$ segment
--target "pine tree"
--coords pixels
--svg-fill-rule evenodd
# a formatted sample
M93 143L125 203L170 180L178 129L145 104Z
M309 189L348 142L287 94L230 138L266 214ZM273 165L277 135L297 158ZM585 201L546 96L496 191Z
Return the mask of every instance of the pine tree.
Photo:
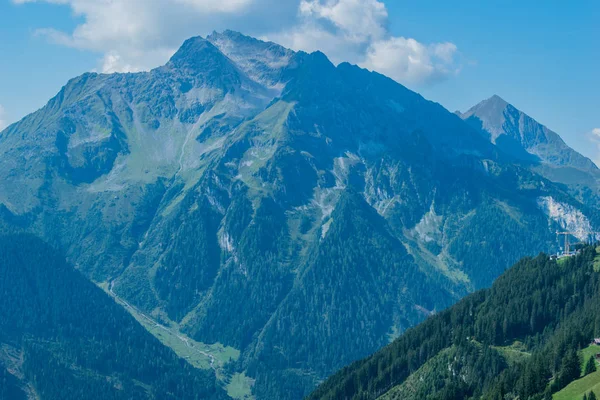
M582 400L588 400L588 397L586 393L585 392Z
M596 371L597 370L595 361L594 356L590 356L590 357L586 363L584 371L584 375L587 375Z
M594 392L592 391L591 390L587 397L587 400L597 400L597 398Z
M573 381L579 378L581 373L579 357L574 349L570 349L567 353L563 359L562 364L560 375L560 383L563 388Z

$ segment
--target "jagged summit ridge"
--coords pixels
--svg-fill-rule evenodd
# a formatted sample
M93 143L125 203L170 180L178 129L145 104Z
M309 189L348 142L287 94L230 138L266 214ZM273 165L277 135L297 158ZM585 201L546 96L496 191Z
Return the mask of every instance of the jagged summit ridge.
M497 137L504 133L503 128L505 121L505 117L504 112L509 105L510 104L497 95L493 95L493 96L477 104L465 113L460 115L463 119L467 119L474 115L475 115L482 121L484 129L490 132L492 142L495 143Z
M253 38L231 30L227 30L221 33L214 32L206 38L213 44L238 65L238 67L255 80L270 87L282 85L281 79L282 72L290 63L295 52L272 42L268 42Z

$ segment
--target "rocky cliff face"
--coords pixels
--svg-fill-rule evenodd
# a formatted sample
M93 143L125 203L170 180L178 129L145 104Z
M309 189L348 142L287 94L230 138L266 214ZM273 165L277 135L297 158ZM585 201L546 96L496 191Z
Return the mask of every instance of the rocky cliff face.
M231 373L243 371L254 380L253 391L258 399L299 399L332 371L372 352L430 314L449 305L473 289L485 286L522 255L553 249L561 220L538 199L549 197L596 227L599 220L596 211L501 149L455 115L389 79L348 64L334 65L321 53L298 53L230 31L188 40L166 65L146 73L102 75L86 74L69 82L47 106L0 133L0 197L7 219L64 249L70 260L95 282L112 282L115 293L159 321L177 327L200 342L225 344L241 351L240 359L227 367Z

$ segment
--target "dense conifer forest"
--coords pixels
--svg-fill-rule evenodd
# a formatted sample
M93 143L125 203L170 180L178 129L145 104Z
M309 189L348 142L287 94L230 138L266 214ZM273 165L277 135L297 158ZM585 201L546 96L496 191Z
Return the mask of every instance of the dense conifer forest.
M578 256L556 261L545 255L523 259L501 276L491 288L474 293L447 310L435 315L416 327L411 329L391 344L370 357L352 364L325 381L308 399L346 399L363 400L380 398L409 400L480 399L489 400L518 399L545 400L580 377L595 372L594 360L581 360L581 350L587 347L592 339L600 334L600 275L594 265L598 257L596 249L590 246L583 249Z
M193 368L152 336L119 305L65 262L63 257L39 239L28 235L0 236L0 357L0 400L21 399L32 393L41 400L78 399L226 399L225 392L216 385L214 373Z

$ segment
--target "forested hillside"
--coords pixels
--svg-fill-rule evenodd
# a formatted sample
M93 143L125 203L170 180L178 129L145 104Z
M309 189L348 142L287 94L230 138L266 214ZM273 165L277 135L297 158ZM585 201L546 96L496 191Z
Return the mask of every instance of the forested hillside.
M146 72L122 74L87 73L71 80L44 107L0 132L0 217L13 228L36 235L60 251L86 277L144 315L150 331L160 323L174 338L187 337L207 349L206 361L219 354L209 349L226 349L236 356L227 365L227 375L243 381L244 393L260 400L298 400L309 394L320 382L343 366L373 353L431 314L444 309L475 290L485 287L522 256L557 250L556 230L571 230L580 240L600 228L600 209L591 196L573 196L573 189L538 175L528 162L508 154L456 115L385 76L346 63L334 64L322 53L297 52L231 31L188 39L166 64ZM178 352L181 343L160 339Z
M308 399L330 400L353 399L418 400L481 399L490 400L513 399L548 399L574 381L596 370L593 359L582 359L581 350L587 347L592 339L600 335L600 274L598 270L599 252L593 247L585 247L579 256L555 261L544 255L523 259L501 276L491 288L474 293L449 309L434 316L407 332L395 341L370 357L352 364L325 381ZM591 348L582 353L590 357Z
M65 263L64 259L41 240L29 235L0 236L0 399L7 400L37 398L41 400L84 399L226 399L225 391L216 386L214 372L195 369L159 342L108 296Z

